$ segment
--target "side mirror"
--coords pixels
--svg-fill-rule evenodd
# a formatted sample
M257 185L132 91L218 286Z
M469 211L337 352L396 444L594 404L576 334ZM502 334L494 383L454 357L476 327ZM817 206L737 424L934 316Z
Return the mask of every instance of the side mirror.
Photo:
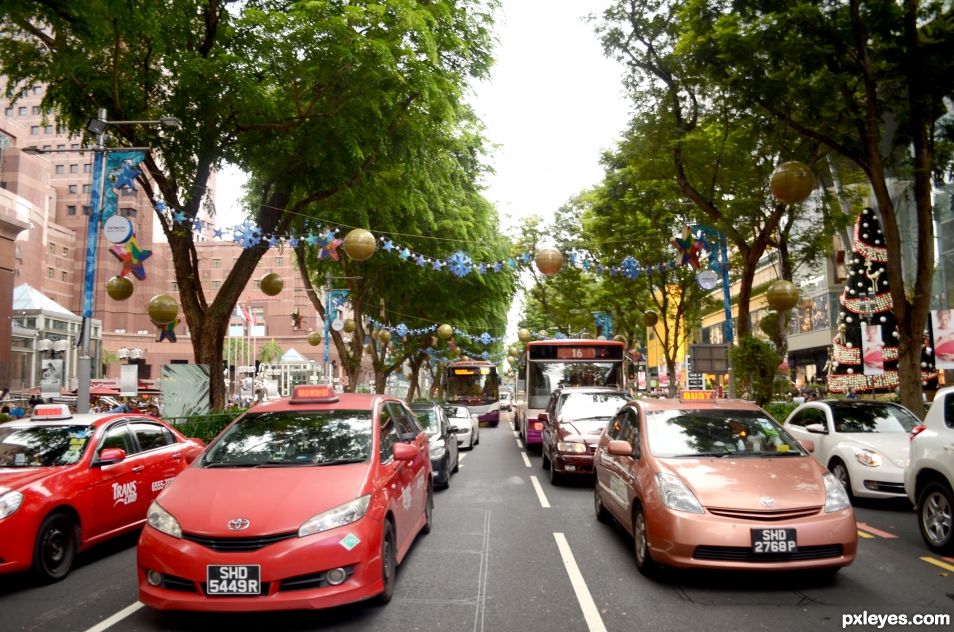
M400 461L411 461L415 459L419 453L417 448L413 445L406 443L395 443L392 447L392 454L395 460Z
M607 452L614 456L633 456L633 448L628 441L618 440L611 440L607 447Z
M107 465L122 461L126 458L126 453L124 449L120 448L103 448L99 454L99 465Z
M823 425L819 423L813 423L805 426L805 430L811 433L820 434L828 434L827 428Z
M546 412L540 412L538 416L538 421L543 423L547 423L549 420L549 414Z
M452 434L450 435L456 434L460 431L459 430L458 426L454 425L449 425L448 428L448 434Z
M813 440L808 438L806 438L799 441L803 448L807 450L809 453L813 453L815 449L815 444Z

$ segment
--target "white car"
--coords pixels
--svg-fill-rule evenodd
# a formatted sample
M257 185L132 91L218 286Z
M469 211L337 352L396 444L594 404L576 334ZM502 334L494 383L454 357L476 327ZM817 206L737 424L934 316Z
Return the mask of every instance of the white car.
M500 393L499 400L500 410L511 411L512 409L512 400L511 393L505 391Z
M909 434L920 422L916 416L903 406L889 402L844 399L813 401L802 404L791 413L783 427L799 440L810 439L815 443L814 456L819 463L829 469L852 496L875 498L896 498L905 496L904 473L909 461Z
M910 464L905 473L905 489L909 499L916 505L918 524L924 541L931 550L943 554L954 554L954 466L954 387L946 387L937 392L923 424L915 428L910 443Z
M470 409L465 406L453 405L445 405L444 408L450 424L457 427L457 438L459 447L471 449L479 443L479 421L477 416L471 413Z

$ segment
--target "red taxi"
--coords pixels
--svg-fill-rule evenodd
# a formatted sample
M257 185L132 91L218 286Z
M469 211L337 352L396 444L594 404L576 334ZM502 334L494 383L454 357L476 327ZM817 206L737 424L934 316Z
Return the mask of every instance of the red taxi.
M855 518L844 486L811 456L812 441L798 442L762 409L750 402L714 398L713 391L686 391L680 399L647 399L628 402L607 425L594 456L596 479L594 501L597 518L605 523L615 518L633 537L636 566L643 573L650 574L659 566L773 571L814 569L830 575L855 560L857 539Z
M31 569L40 580L53 581L66 577L78 552L94 544L141 527L145 520L147 508L165 486L202 452L204 445L200 440L187 438L159 419L134 413L72 414L66 404L37 405L30 419L0 424L0 573Z
M297 385L291 398L258 405L234 421L210 444L205 454L152 504L138 547L139 600L157 609L213 611L250 611L324 608L371 598L385 604L393 593L397 567L420 532L430 531L433 500L428 440L408 406L399 399L387 395L338 393L327 386Z

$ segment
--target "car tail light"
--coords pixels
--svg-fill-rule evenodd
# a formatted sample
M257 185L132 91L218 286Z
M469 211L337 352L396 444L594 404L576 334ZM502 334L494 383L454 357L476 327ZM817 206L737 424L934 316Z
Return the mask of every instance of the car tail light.
M920 424L913 428L909 436L909 440L913 440L916 436L926 429L926 425Z
M542 430L543 426L543 423L539 422L533 422L532 426L534 430Z

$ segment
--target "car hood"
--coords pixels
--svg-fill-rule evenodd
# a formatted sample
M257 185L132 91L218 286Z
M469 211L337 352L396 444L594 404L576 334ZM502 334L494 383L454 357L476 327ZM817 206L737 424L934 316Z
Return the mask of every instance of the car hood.
M31 484L51 477L56 474L64 471L64 467L34 467L22 468L19 467L15 468L0 468L0 488L19 489L23 489Z
M903 468L907 467L910 456L910 442L908 433L842 433L838 435L840 441L847 446L865 448L876 450L898 467Z
M173 483L158 498L159 504L177 519L183 532L201 535L230 535L243 537L297 531L307 519L361 496L367 488L368 467L366 463L330 466L298 466L283 468L188 468L176 477ZM240 533L228 532L226 524L235 517L249 519L250 526Z
M607 423L607 419L588 419L586 420L562 421L559 425L559 433L561 438L564 439L579 437L587 443L597 443Z
M678 476L688 485L702 505L706 507L761 511L767 510L761 501L766 496L774 499L773 511L825 505L825 489L820 467L810 456L765 458L751 457L744 458L714 457L667 459L659 459L665 468Z

